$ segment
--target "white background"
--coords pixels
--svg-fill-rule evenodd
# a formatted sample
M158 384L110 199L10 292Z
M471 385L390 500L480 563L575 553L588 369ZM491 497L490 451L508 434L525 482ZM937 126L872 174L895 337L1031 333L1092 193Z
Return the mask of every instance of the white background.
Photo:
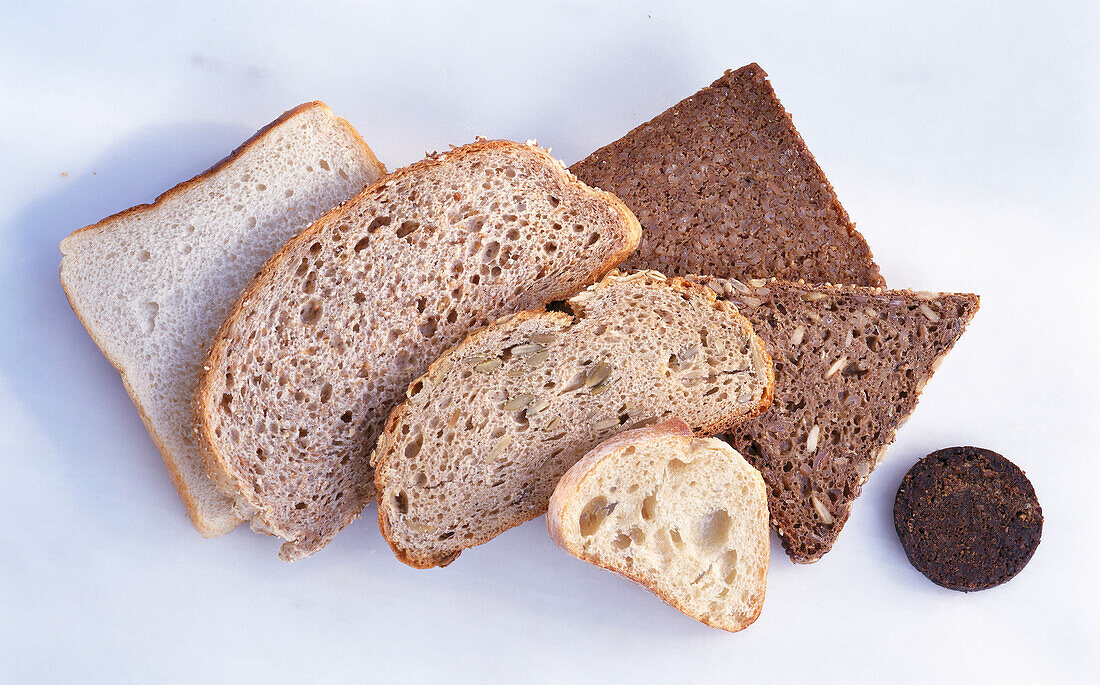
M314 3L309 9L278 3L188 2L178 9L145 2L78 3L0 1L0 522L0 681L267 681L670 682L693 677L696 682L1068 682L1093 677L1097 636L1098 414L1098 196L1100 192L1100 22L1096 3L913 3L905 10L885 3L740 4L558 3L541 10L506 2L475 9L398 3ZM322 99L355 125L391 170L475 135L538 140L570 164L737 66L759 61L895 287L979 292L982 308L865 489L835 549L815 566L793 566L774 541L766 604L757 624L737 635L715 631L680 615L634 585L560 553L546 538L542 519L514 530L441 570L415 571L395 561L376 529L373 507L322 553L292 566L276 560L277 541L242 530L208 541L194 533L120 380L73 317L58 284L58 241L72 230L154 196L211 165L279 113L305 100ZM955 444L978 444L1006 454L1032 478L1045 513L1045 536L1029 567L1004 587L968 595L940 589L908 565L891 524L892 499L903 473L924 453Z

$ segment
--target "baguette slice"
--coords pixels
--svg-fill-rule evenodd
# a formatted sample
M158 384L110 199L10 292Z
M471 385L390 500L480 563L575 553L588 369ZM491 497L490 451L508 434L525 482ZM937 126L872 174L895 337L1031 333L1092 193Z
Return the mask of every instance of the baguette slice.
M558 311L523 312L473 335L445 354L408 388L408 401L393 411L371 461L377 466L378 513L381 529L400 561L422 568L449 564L463 551L544 513L554 487L564 472L599 442L624 430L679 415L701 436L727 431L765 410L771 399L773 377L770 360L746 320L704 288L650 271L623 276L614 274L567 301Z
M205 536L219 536L237 526L243 519L232 498L219 491L206 472L192 432L190 404L206 347L247 282L281 245L327 211L386 173L358 132L319 101L289 110L210 170L162 194L153 204L134 207L76 232L61 242L60 280L73 309L97 345L117 369L167 467L195 527Z
M863 483L883 459L896 434L914 410L921 392L978 309L980 299L974 294L951 294L755 280L745 283L703 277L698 279L740 310L753 324L775 362L776 398L770 410L725 436L761 473L768 485L771 518L791 559L801 564L815 561L831 549L846 522Z
M685 614L711 626L734 632L744 629L758 618L764 600L769 562L767 490L759 472L727 444L716 438L694 438L689 426L677 418L656 426L627 431L599 445L567 471L550 498L547 520L548 533L559 546L580 559L633 579Z
M583 185L543 149L506 141L481 141L425 160L389 175L319 221L280 250L243 294L214 341L195 398L196 425L211 468L253 506L253 527L286 539L280 557L290 561L314 553L357 516L375 492L368 457L389 411L403 398L406 387L446 348L457 343L470 331L505 315L573 294L608 271L637 246L640 229L631 212L614 196Z
M754 63L732 72L728 71L711 85L570 167L584 181L618 194L637 215L645 231L639 250L623 263L623 268L657 269L669 275L703 274L737 278L777 277L814 282L836 282L872 286L885 285L866 242L854 226L772 88L764 71Z

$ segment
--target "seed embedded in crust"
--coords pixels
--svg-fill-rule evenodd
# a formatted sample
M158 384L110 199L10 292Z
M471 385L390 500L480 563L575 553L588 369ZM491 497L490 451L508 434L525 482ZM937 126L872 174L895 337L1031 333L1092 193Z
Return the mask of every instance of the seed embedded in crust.
M516 345L510 348L512 353L517 356L528 355L544 351L543 346L538 344L519 344L521 345Z
M811 494L810 497L813 507L824 524L831 525L834 523L834 518L828 510L815 495Z
M760 298L752 297L746 297L740 298L744 304L750 308L754 308L760 306L764 304L764 300Z
M505 411L518 411L524 409L531 403L534 398L533 394L523 393L510 398L501 408Z
M806 448L808 454L813 454L817 449L819 443L820 431L819 426L814 425L809 432L807 439Z
M926 304L922 303L919 308L923 315L931 321L934 322L939 322L941 318L939 314Z
M526 364L530 367L534 368L539 366L547 361L550 354L548 350L543 350L529 355L526 359Z
M550 401L548 399L541 397L537 397L527 406L527 410L526 412L527 416L532 416L546 409L550 405Z
M537 343L542 345L551 344L557 340L557 336L554 334L537 334L532 336L531 335L532 342Z
M825 294L820 292L810 291L802 294L802 299L809 302L818 301L825 298L826 296Z
M620 425L620 423L618 419L614 417L602 420L595 424L593 428L596 430L603 430Z
M487 459L491 461L496 459L504 453L514 440L514 436L510 435L506 435L499 439L496 444L487 456Z
M824 377L827 379L840 372L847 366L848 362L847 356L842 356L829 367Z
M612 368L607 362L600 362L590 369L586 376L585 387L593 388L605 382L611 372Z
M479 372L484 373L489 373L497 369L501 365L502 361L499 357L478 362L474 364L474 369Z
M791 336L790 342L792 346L797 346L801 344L803 340L806 328L805 326L800 324L794 331Z

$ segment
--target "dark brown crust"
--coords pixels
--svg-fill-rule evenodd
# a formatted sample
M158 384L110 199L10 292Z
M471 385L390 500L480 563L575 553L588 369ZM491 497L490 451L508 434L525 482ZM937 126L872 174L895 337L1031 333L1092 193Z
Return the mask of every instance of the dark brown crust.
M761 356L767 373L766 384L761 399L745 413L734 414L710 424L705 424L693 431L697 437L705 437L732 430L766 411L773 400L775 379L773 365L762 340L755 334L749 321L734 311L723 309L712 289L678 277L666 279L662 274L647 271L650 282L658 282L679 292L704 299L716 310L731 314ZM572 316L556 311L547 311L544 307L538 310L519 312L471 334L460 343L443 354L424 375L412 382L409 387L426 381L438 366L456 355L462 355L467 347L476 346L482 337L491 334L494 327L503 325L514 326L529 319L572 320ZM449 564L460 555L461 551L441 556L418 556L400 548L391 535L384 508L380 506L378 510L379 525L383 535L399 561L415 568L425 569ZM381 493L387 485L382 468L378 468L380 459L389 452L385 448L400 420L408 411L407 401L394 408L390 413L371 459L375 469L375 493ZM591 289L609 288L616 279L637 277L639 273L620 274L616 272L609 274ZM497 534L543 515L542 511L534 511L499 530ZM583 311L583 303L572 303L575 308ZM488 540L470 546L478 546Z
M561 165L543 149L505 140L483 140L437 155L433 155L383 177L348 201L326 213L272 256L244 291L213 340L194 396L193 409L197 437L208 471L221 475L214 480L233 482L233 487L255 510L253 521L259 520L264 529L287 540L280 555L284 560L292 558L291 546L299 540L294 533L282 529L268 517L262 502L230 467L228 459L216 449L211 425L205 419L213 411L207 399L213 379L210 369L221 368L233 329L249 301L283 271L288 258L300 245L313 240L316 235L341 218L364 198L376 192L386 185L442 163L451 156L477 153L483 150L523 148L543 156L555 166ZM628 228L628 234L621 250L613 254L596 272L602 275L613 269L637 247L641 232L637 219L621 200L609 193L588 186L574 177L562 166L562 172L585 191L601 197L613 207ZM324 539L318 547L323 546L340 530L353 521L352 517Z
M948 589L966 592L987 589L1008 581L1021 571L1035 552L1042 534L1043 515L1032 484L1017 466L997 453L977 447L952 447L933 452L916 463L903 478L895 500L894 511L895 527L910 563L933 582Z
M617 192L645 224L646 236L638 252L624 263L624 268L653 268L674 275L701 273L719 277L749 278L775 276L791 280L830 281L872 286L885 286L865 239L859 234L771 86L763 69L754 63L724 74L717 81L570 167L582 180ZM697 233L712 229L717 223L732 226L720 244L697 245ZM752 266L737 264L752 250L760 250L760 259ZM743 236L758 238L749 250ZM803 250L794 244L806 240ZM726 159L710 155L720 152Z
M386 171L362 136L345 119L337 117L326 104L320 101L312 101L290 109L262 128L234 150L205 171L190 179L182 182L157 196L153 202L137 205L111 215L94 224L83 227L71 233L70 237L88 232L112 230L118 222L157 209L162 203L203 183L246 153L272 130L292 118L315 108L322 108L334 119L335 125L342 128L353 137L360 147L359 153L383 175ZM93 341L116 370L120 373L124 387L134 403L150 436L162 457L174 486L185 506L188 515L197 531L205 537L216 537L226 534L245 519L237 515L231 525L218 525L204 517L198 502L188 488L177 463L163 439L155 430L151 421L133 391L122 362L108 354L104 342L93 324L83 313L66 284L63 242L62 242L63 259L59 269L59 276L63 290L72 310ZM218 486L231 502L237 497Z
M737 626L720 625L692 613L677 600L646 581L643 577L626 569L613 568L601 562L598 558L571 544L564 534L567 501L580 486L585 477L604 459L613 458L626 447L656 439L682 439L684 446L695 436L689 426L679 418L672 418L660 424L628 431L613 437L598 445L567 471L554 491L546 518L548 534L557 545L570 554L607 571L621 575L645 588L682 613L709 626L732 632L743 630L755 622L761 613L767 586L767 574L765 573L759 600L752 608L752 613L742 617ZM769 555L764 555L765 566L770 563Z

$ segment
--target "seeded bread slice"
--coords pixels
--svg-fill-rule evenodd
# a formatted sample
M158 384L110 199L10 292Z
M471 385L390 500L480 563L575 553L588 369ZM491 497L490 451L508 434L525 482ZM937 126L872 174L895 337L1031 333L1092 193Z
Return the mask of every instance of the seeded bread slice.
M572 298L557 311L524 312L477 333L446 353L409 387L407 401L392 412L374 455L381 531L401 561L420 568L449 564L465 549L488 541L498 534L545 512L552 490L564 472L599 442L624 430L679 415L701 436L728 430L763 411L770 402L773 382L771 363L746 320L704 288L650 271L623 276L614 274Z
M763 604L769 560L768 514L766 488L760 473L724 442L716 438L694 438L690 427L678 418L657 426L627 431L599 445L568 470L552 493L547 514L548 531L556 543L574 556L637 581L683 613L709 625L735 633L757 620Z
M368 457L390 409L402 399L406 388L442 351L498 317L571 295L608 271L637 246L640 228L630 211L615 196L584 186L543 149L506 141L481 141L425 160L384 178L289 242L250 285L216 337L195 397L196 425L211 468L254 507L253 526L286 539L280 557L290 561L314 553L357 516L375 492Z
M288 111L210 170L162 194L153 204L134 207L76 232L61 242L60 280L73 309L98 346L117 369L167 467L176 488L197 530L205 536L219 536L237 526L243 519L232 498L219 491L206 473L192 433L190 403L207 345L246 284L281 245L327 211L386 173L358 132L321 102L312 102Z
M795 284L776 280L739 281L699 278L750 320L775 362L776 398L769 411L726 436L733 446L761 471L768 486L770 514L789 556L797 563L813 563L832 548L866 479L883 458L895 435L914 410L922 390L978 309L980 299L974 294L946 294L845 286Z
M570 167L581 180L618 194L636 214L645 230L639 250L623 263L623 268L657 269L669 275L703 274L737 278L773 277L874 286L885 285L864 238L860 235L775 94L764 71L754 63L725 74L709 86Z

